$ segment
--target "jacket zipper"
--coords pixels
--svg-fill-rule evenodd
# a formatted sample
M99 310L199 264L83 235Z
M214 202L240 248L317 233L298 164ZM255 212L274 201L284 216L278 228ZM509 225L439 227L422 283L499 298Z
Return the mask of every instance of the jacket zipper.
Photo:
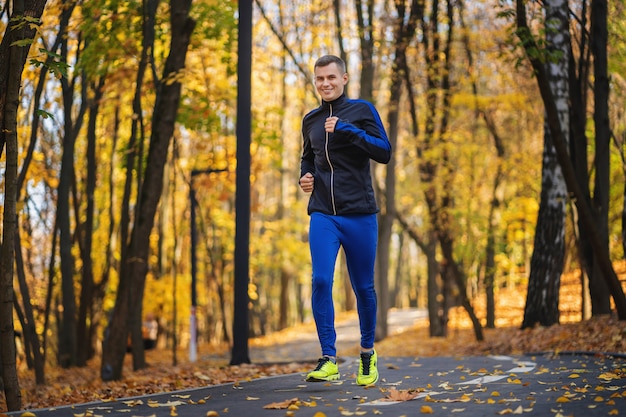
M330 183L331 205L332 205L333 215L337 215L336 207L335 203L334 182L334 168L331 162L330 157L328 150L329 140L329 132L325 132L325 150L327 162L330 168ZM333 113L332 104L329 103L330 111L329 117L332 117Z

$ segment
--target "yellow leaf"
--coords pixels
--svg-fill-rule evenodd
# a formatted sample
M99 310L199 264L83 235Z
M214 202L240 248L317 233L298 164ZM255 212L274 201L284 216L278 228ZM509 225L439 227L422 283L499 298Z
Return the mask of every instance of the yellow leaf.
M35 417L37 416L33 413L28 411L24 412L19 416L22 417Z
M280 402L271 403L264 406L265 409L291 409L290 407L295 404L297 408L296 402L297 403L298 402L298 398L294 398Z
M610 410L608 414L611 415L618 415L619 413L620 412L616 409L611 409L613 410Z
M322 412L319 411L315 413L313 417L326 417L326 414Z
M499 397L500 395L501 394L497 391L493 391L491 394L492 397Z
M206 417L218 417L219 415L217 411L211 410L206 413Z
M596 396L594 399L595 402L600 402L604 401L603 397L599 396Z
M573 373L569 375L570 380L571 379L578 378L580 377L580 375L576 373Z
M559 403L566 403L571 401L567 398L568 397L562 396L558 398L557 398L556 402Z
M433 412L433 411L432 407L425 405L424 405L420 407L420 412L423 414L432 414Z

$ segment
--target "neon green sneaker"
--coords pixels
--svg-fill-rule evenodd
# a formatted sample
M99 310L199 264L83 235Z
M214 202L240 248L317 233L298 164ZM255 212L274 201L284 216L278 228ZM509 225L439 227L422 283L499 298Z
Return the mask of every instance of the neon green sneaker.
M340 376L337 364L332 362L329 358L325 356L319 359L316 368L311 372L307 376L306 381L311 382L316 382L338 380Z
M378 381L379 375L377 367L377 354L375 350L370 353L360 353L360 361L358 374L356 379L356 383L363 386L375 384Z

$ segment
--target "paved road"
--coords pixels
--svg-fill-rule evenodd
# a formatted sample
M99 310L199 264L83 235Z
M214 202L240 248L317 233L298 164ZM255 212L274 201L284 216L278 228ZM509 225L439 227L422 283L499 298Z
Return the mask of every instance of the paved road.
M540 356L433 358L380 357L379 362L381 379L375 387L366 388L355 385L354 376L359 362L353 358L340 364L342 380L331 383L306 383L302 373L183 391L119 400L115 402L101 402L33 411L37 417L195 417L228 416L245 417L286 416L309 417L371 416L378 415L393 417L425 415L481 417L514 414L547 417L594 417L626 414L626 361L618 358L582 356L565 356L559 357Z

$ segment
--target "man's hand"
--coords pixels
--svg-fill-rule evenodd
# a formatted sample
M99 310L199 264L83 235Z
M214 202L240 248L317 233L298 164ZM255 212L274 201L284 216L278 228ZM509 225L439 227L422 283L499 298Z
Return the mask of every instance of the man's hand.
M304 192L309 193L313 191L314 185L314 178L312 174L308 172L300 178L299 183L301 188Z
M333 133L334 131L339 118L335 116L331 116L333 117L328 117L325 121L325 131L329 133Z

